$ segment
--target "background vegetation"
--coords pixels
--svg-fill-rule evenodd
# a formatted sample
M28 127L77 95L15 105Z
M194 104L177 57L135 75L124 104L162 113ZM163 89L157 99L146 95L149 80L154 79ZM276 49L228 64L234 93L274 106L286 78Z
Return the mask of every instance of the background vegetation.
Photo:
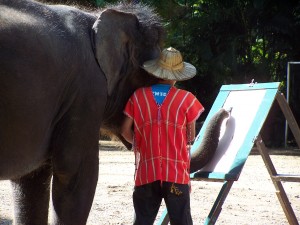
M220 88L224 84L250 83L253 79L259 83L272 81L281 82L281 91L286 94L287 63L293 61L300 61L300 1L296 0L170 0L133 0L128 2L142 2L153 6L162 17L168 33L166 47L173 46L182 52L185 60L196 66L197 70L197 76L190 80L177 84L182 88L189 90L197 96L206 108L206 114L200 118L204 119L216 97ZM282 145L284 134L284 118L278 114L278 106L274 105L270 118L264 127L264 132L271 145L277 146ZM300 123L300 93L299 89L300 83L300 65L291 65L291 81L290 104L299 125ZM56 2L81 5L92 8L103 7L108 3L114 3L116 0L63 0L59 1L51 0ZM289 141L292 146L294 141L292 136Z

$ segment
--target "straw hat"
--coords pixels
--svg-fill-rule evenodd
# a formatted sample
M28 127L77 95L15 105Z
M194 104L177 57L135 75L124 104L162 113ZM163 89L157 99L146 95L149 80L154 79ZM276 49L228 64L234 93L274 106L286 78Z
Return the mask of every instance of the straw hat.
M181 53L177 50L171 47L164 49L161 53L160 57L158 59L147 61L143 64L143 68L148 72L155 76L156 77L166 80L172 80L181 81L190 79L196 75L196 68L192 65L190 63L184 62Z

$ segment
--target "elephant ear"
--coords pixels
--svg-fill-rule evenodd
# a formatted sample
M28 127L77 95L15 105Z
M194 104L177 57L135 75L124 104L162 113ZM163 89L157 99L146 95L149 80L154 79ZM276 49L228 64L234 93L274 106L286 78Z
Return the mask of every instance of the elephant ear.
M104 10L96 21L93 26L94 38L94 44L96 57L101 68L105 75L107 80L108 89L108 93L110 96L113 91L121 77L123 72L127 70L128 65L130 58L129 48L135 43L130 43L138 37L138 25L139 25L137 17L135 15L118 11L112 9Z

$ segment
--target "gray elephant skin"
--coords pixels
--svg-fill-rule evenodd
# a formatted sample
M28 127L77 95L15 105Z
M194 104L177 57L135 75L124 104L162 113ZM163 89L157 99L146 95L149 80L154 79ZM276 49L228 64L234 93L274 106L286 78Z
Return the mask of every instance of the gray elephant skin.
M98 176L98 146L100 126L119 136L120 124L122 120L122 111L127 100L134 90L138 87L155 83L155 79L140 68L143 62L157 57L163 41L164 33L159 16L149 7L141 5L125 5L119 4L105 9L98 13L88 12L72 7L60 5L48 5L26 0L0 0L0 180L11 180L14 200L14 224L48 225L48 212L50 193L50 187L52 183L53 224L77 225L86 224L96 188Z
M203 137L200 144L198 148L194 150L191 155L190 170L191 174L199 170L205 166L214 156L218 146L221 128L223 121L230 116L230 110L226 110L222 108L221 108L212 116L208 123L204 132Z

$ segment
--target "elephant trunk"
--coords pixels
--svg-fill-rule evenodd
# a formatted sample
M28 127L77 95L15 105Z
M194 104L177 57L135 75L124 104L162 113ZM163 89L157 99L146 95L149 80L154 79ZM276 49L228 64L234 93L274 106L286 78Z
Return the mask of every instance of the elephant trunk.
M207 125L202 141L199 147L194 151L193 152L191 156L190 171L192 173L197 171L204 167L212 158L214 155L218 146L221 126L224 119L228 118L230 114L230 112L222 108L212 117Z

